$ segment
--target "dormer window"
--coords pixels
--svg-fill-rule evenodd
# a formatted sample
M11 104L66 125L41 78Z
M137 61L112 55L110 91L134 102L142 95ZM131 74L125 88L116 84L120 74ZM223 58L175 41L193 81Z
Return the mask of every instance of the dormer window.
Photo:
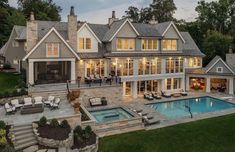
M124 38L118 38L117 41L117 50L134 50L134 46L135 44L134 39Z
M91 38L79 38L79 49L91 49Z
M177 40L163 40L163 50L177 50Z
M217 71L216 69L217 73L223 73L223 67L217 67Z
M155 39L143 39L142 42L142 50L157 50L157 40Z
M59 43L46 43L46 48L47 52L46 53L47 57L59 57Z

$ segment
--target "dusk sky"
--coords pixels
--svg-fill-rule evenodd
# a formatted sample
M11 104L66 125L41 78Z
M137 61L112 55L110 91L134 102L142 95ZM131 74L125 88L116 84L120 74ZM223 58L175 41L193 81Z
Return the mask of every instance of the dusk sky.
M53 0L57 5L61 6L62 10L61 14L62 20L63 21L67 21L67 17L70 7L70 6L74 6L77 15L79 20L86 21L93 23L107 23L107 19L111 16L112 9L116 11L116 16L120 18L125 14L125 9L126 11L129 6L135 6L139 8L147 6L153 1L151 0ZM197 13L195 12L195 8L197 5L198 0L174 0L177 7L177 10L175 14L175 17L179 19L184 19L188 21L192 21L193 20L197 17ZM17 0L9 0L10 5L17 7ZM208 1L213 1L211 0L205 0Z

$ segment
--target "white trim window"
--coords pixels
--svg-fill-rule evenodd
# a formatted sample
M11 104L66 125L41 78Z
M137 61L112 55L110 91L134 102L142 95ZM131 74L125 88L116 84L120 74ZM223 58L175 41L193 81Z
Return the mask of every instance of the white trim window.
M158 50L158 40L156 39L142 39L142 50Z
M163 40L163 45L162 50L177 50L177 40Z
M60 47L59 49L59 43L55 43L54 42L50 43L46 43L46 56L49 57L59 57L59 51Z
M223 67L217 67L216 70L217 73L223 73Z
M135 43L134 39L126 38L117 38L117 47L116 45L118 51L119 50L134 50L135 48Z
M79 49L83 50L87 49L85 50L90 50L91 48L91 38L79 38L79 43L78 43L79 45Z

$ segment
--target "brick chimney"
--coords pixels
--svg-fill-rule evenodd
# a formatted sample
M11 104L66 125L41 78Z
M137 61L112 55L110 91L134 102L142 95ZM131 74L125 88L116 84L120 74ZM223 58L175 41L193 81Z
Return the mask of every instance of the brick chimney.
M155 15L153 15L151 21L150 19L149 24L156 25L154 24L158 24L158 20L157 22Z
M116 17L115 11L112 11L112 16L113 17L109 18L108 23L110 25L115 21L117 21L119 19L117 18Z
M229 48L229 53L226 54L226 61L228 65L234 69L235 69L235 53L233 53L233 50L231 46Z
M68 16L68 40L71 47L75 50L77 50L77 16L75 15L74 8L75 7L71 6L70 13Z
M36 44L38 39L37 21L35 19L34 14L32 11L30 15L30 19L31 20L27 21L27 26L26 28L27 32L26 39L27 37L26 44L27 44L26 46L26 50L24 50L28 53Z

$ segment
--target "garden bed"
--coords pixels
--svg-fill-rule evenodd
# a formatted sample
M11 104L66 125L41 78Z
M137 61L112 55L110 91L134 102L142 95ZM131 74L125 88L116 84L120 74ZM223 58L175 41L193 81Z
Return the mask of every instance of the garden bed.
M38 132L40 137L45 138L57 140L64 140L68 138L71 131L71 129L69 128L53 127L47 124L48 125L46 125L42 127L39 126L38 128Z
M9 137L8 136L11 126L8 125L7 127L6 124L2 121L0 121L0 152L8 150L8 151L12 149L13 145Z
M85 147L88 146L96 144L96 137L97 137L95 133L93 131L92 134L91 133L90 138L87 139L82 141L80 139L80 141L75 138L74 141L74 146L73 144L72 149L80 149Z

